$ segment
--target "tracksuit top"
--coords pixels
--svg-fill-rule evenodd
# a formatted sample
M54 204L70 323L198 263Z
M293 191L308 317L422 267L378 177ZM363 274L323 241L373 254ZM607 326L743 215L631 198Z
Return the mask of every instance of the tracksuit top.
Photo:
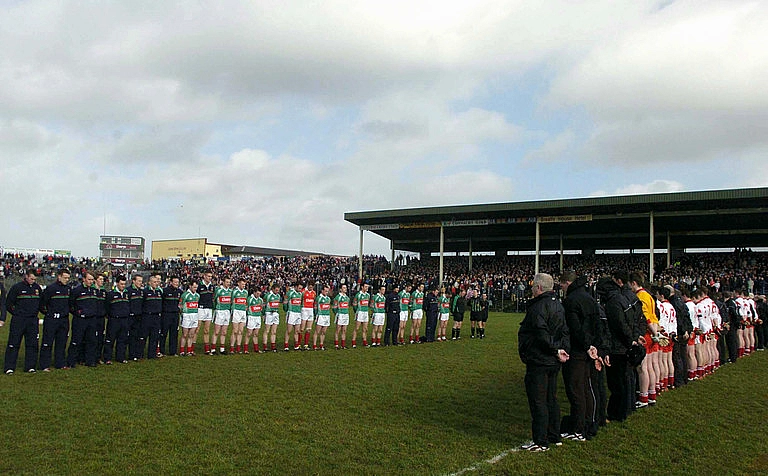
M68 318L70 306L69 307L70 287L57 281L44 289L41 305L41 310L47 319Z

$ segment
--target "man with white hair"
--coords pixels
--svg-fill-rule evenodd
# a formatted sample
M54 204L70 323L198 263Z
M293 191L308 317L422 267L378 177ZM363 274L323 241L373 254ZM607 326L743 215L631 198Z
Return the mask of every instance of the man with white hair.
M562 305L553 292L553 278L544 272L534 275L532 291L534 297L528 303L526 315L521 323L518 336L519 354L522 361L526 366L525 387L532 419L532 442L522 446L523 449L534 452L548 451L550 444L562 445L560 433L560 411L557 399L557 377L562 363L568 360L570 347L569 334Z

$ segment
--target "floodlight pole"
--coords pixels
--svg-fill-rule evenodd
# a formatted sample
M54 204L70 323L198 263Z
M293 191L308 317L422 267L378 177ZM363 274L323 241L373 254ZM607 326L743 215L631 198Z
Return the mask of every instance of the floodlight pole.
M540 254L540 224L538 216L535 225L535 274L539 274Z
M363 275L363 229L361 225L359 228L360 235L359 244L359 259L358 270L359 274L358 274L360 282L362 285Z
M650 237L649 244L649 266L648 283L653 282L654 274L654 213L651 209L649 216L649 225L650 229L649 232Z
M440 230L439 251L439 287L442 289L443 285L444 275L443 277L444 267L444 228L441 222Z
M671 241L670 232L668 231L666 232L667 244L666 248L667 250L667 267L668 269L671 265Z
M390 272L394 272L395 266L395 249L394 240L390 240L391 250L391 251Z
M559 269L561 276L563 272L564 263L563 254L564 249L563 242L563 236L561 233L559 237L560 239L560 250Z

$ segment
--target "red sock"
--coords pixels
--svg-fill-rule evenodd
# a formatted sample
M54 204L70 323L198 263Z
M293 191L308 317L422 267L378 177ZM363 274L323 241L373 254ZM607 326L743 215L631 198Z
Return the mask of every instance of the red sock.
M651 401L656 401L656 392L649 392L648 399Z
M289 343L287 342L284 343L284 348L287 349L289 348Z
M276 350L276 343L271 343L271 346L272 350Z
M341 344L342 347L346 347L346 343L345 339L342 339Z
M315 344L314 343L312 347L314 351L315 350L317 349L317 345Z
M310 333L311 332L307 331L305 333L304 343L305 345L309 345L310 339Z
M671 376L669 377L668 378L668 384L670 388L674 386L675 377Z
M339 342L338 340L334 340L334 344L336 348L337 347L339 346Z
M367 346L368 344L368 343L366 339L363 339L363 346Z
M641 392L639 399L640 402L643 403L648 403L649 398L648 395L649 394L642 394Z

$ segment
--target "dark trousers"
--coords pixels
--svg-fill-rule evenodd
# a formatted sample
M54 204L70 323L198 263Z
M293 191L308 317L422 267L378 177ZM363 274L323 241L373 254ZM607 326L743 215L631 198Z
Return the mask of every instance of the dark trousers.
M147 346L147 359L155 359L157 355L157 349L159 344L161 327L161 318L160 314L143 314L142 319L143 334L146 338Z
M564 431L586 435L586 425L589 420L590 424L594 421L595 407L595 396L592 387L592 383L590 379L590 366L594 366L593 361L586 356L575 357L571 354L571 358L563 365L563 376L567 398L570 404L570 419L572 427Z
M131 338L130 343L130 359L139 359L143 358L144 348L146 340L144 333L141 316L133 316L129 318L130 322L130 334Z
M607 367L606 371L607 383L611 394L608 402L606 415L608 419L615 421L625 421L629 413L629 406L634 404L634 396L632 388L629 383L634 379L634 374L633 369L629 368L625 354L610 354L610 360L611 366Z
M726 363L727 354L726 335L723 333L721 333L718 338L716 343L716 347L718 354L718 359L721 364Z
M728 357L730 362L736 362L738 356L739 342L737 328L738 327L732 326L730 330L726 334L726 342L728 350Z
M160 352L163 354L172 355L176 355L178 347L178 338L179 312L173 313L163 313L162 316L160 343ZM166 350L166 339L168 345Z
M595 422L598 427L606 425L606 409L608 398L606 387L606 372L605 367L599 372L593 365L590 369L592 383L596 401L595 410ZM591 431L588 431L588 435L593 436L596 434L597 428L592 428Z
M103 352L103 358L104 362L113 360L113 348L114 350L114 357L116 361L121 362L126 360L126 349L130 341L130 329L131 323L129 318L112 318L108 319Z
M682 338L679 340L674 341L672 352L672 358L674 370L675 387L679 387L687 384L687 365L684 357L684 353L687 348L687 342Z
M25 317L18 316L13 316L11 320L7 346L5 356L5 370L16 370L19 349L23 338L25 342L25 363L24 370L35 369L37 365L38 345L39 324L37 316Z
M560 441L560 412L557 397L557 377L560 370L559 366L546 366L526 365L525 387L532 419L532 439L537 445L544 446Z
M391 342L393 345L397 345L397 337L399 329L399 314L392 313L388 313L387 316L386 326L384 336L384 345L389 345L391 335Z
M438 313L428 313L426 319L426 325L425 336L427 342L435 342L435 336L438 319Z
M79 359L80 350L84 348L84 354L85 364L89 366L96 366L97 331L96 318L84 318L75 316L72 321L72 334L67 359L67 363L69 367L75 367Z
M103 353L103 349L105 337L105 333L106 317L96 317L97 342L97 346L96 351L97 358L101 358Z
M55 368L60 369L66 365L66 349L67 341L70 325L68 316L59 318L45 318L43 325L43 332L40 353L39 365L41 369L51 368L52 352L55 358Z
M766 331L766 327L765 323L761 324L755 324L755 333L756 349L764 349L766 346Z

